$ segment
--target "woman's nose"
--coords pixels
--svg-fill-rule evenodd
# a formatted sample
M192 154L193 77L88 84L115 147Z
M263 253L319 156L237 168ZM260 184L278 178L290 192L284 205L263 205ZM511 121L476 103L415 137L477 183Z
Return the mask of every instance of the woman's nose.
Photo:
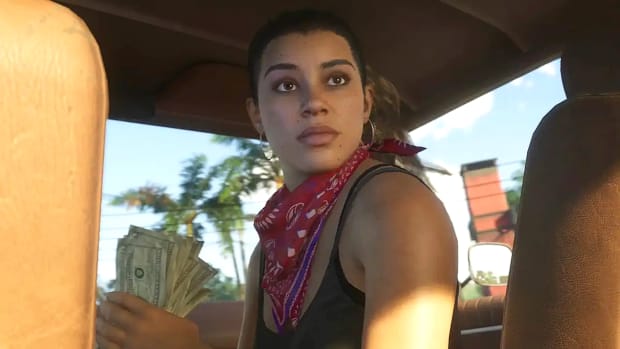
M328 110L327 105L324 99L324 95L316 88L309 88L306 93L304 97L304 101L302 103L302 115L305 117L310 117L317 116L322 114L326 114Z

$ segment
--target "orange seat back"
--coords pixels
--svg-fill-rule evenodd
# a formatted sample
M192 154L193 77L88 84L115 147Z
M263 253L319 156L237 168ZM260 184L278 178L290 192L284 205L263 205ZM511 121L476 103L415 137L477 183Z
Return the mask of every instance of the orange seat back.
M1 240L0 263L0 348L49 348L80 349L93 348L98 240L105 121L108 107L106 79L98 47L85 24L71 12L56 3L38 0L0 0L0 224Z

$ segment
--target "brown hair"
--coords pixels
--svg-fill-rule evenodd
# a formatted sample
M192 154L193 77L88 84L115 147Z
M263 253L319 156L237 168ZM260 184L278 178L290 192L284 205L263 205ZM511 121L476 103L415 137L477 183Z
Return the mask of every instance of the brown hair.
M366 67L367 77L367 83L372 93L374 102L370 117L375 126L374 142L378 143L385 139L392 138L402 141L411 143L411 139L405 126L401 112L401 100L397 88L392 83L369 66ZM425 167L418 156L404 157L392 154L372 153L372 158L376 160L402 167L414 174L430 186L430 183L425 173ZM370 143L372 136L371 126L367 125L364 131L364 140Z

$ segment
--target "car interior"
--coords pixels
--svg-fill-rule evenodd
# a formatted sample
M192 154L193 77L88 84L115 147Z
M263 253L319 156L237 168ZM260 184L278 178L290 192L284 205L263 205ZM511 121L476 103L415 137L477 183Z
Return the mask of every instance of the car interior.
M3 281L0 291L0 348L93 348L94 338L95 297L105 131L106 120L111 119L242 137L256 137L242 104L249 91L244 68L246 47L253 31L271 15L291 7L317 6L340 14L359 31L371 65L396 84L408 109L407 126L411 130L555 58L561 58L561 75L567 98L547 113L532 137L526 161L521 203L506 296L488 296L471 300L459 300L452 325L451 349L595 348L620 349L620 3L611 0L483 1L457 0L399 2L395 1L343 3L296 1L292 4L278 1L224 3L152 0L0 0L0 216L4 241L0 261ZM201 335L216 349L235 349L241 325L243 302L209 302L199 305L188 317L200 324Z

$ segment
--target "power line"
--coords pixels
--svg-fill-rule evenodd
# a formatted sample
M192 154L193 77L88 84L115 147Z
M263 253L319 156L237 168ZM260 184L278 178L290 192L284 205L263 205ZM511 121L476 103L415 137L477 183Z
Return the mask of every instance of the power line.
M130 228L127 226L123 226L121 227L103 227L99 229L99 233L104 233L111 234L108 232L115 231L126 231ZM159 225L151 225L139 226L142 228L151 230L158 229L164 227L181 227L184 225L182 224L177 225L173 224L163 224ZM216 233L219 234L219 232L215 230L205 230L199 234L202 235L208 235ZM239 230L231 230L231 232L235 232ZM247 222L247 226L251 224L250 222ZM101 238L102 241L108 238ZM194 231L194 235L196 235L195 230ZM245 229L245 224L244 227Z
M501 167L518 164L524 165L526 161L527 160L512 160L514 161L510 161L501 163L495 165L495 167Z
M203 242L203 246L212 246L219 245L223 243L222 241L201 241ZM123 237L120 237L116 238L110 238L100 239L100 241L107 241L118 240L122 238ZM238 240L232 240L232 244L235 244L237 245L242 241ZM248 242L244 241L241 243L245 244ZM110 249L105 249L108 250Z
M497 193L485 195L469 198L466 200L469 201L481 199L497 196L504 196L508 193L504 192L500 192L502 193Z
M150 214L171 213L175 212L198 211L202 211L205 209L201 207L187 207L185 208L179 208L167 210L163 210L158 212L140 212L126 213L106 214L102 214L101 217L129 216L137 215ZM215 205L211 205L210 208L221 209L232 207L237 207L240 205L232 204L219 204ZM267 200L263 201L249 201L241 202L241 206L245 205L254 204L264 204Z
M222 223L229 222L242 222L249 223L253 222L253 219L249 219L251 215L246 215L244 216L227 218L225 219L208 219L198 220L191 223L196 224L200 224L206 229L205 224ZM157 229L163 227L182 227L187 225L187 223L170 223L160 222L162 223L157 223L147 226L143 226L143 228L150 229ZM122 227L100 227L100 231L106 231L123 229L127 229L128 227L127 225Z
M443 202L453 202L460 201L471 202L471 201L484 199L497 196L506 196L506 192L500 192L498 193L489 194L468 198L460 198L445 200L440 200ZM164 227L179 227L185 225L184 223L178 224L165 224L146 226L142 228L149 229L154 229ZM125 226L123 227L104 227L100 228L100 232L107 231L129 229ZM217 232L206 231L201 234L212 234ZM233 221L233 219L228 220L219 220L219 222ZM111 238L99 238L102 240L113 239ZM245 221L250 225L250 221ZM218 221L217 219L212 221ZM200 221L196 223L201 223Z
M200 220L202 221L194 221L193 224L201 224L233 222L252 222L253 220L249 216L232 217L224 219L213 219L215 218ZM155 224L151 225L151 228L168 227L182 226L186 226L188 223L179 222L181 223L167 223ZM128 227L103 227L99 230L111 230L124 229Z
M517 176L515 177L500 179L496 181L492 181L475 184L473 185L463 186L463 189L473 188L487 185L503 183L504 182L514 182L518 180L523 178L523 176Z
M449 200L442 200L446 202L467 201L465 202L476 200L483 199L491 197L500 196L504 196L508 193L504 192L499 192L501 193L496 193L484 195L468 198L460 198Z

